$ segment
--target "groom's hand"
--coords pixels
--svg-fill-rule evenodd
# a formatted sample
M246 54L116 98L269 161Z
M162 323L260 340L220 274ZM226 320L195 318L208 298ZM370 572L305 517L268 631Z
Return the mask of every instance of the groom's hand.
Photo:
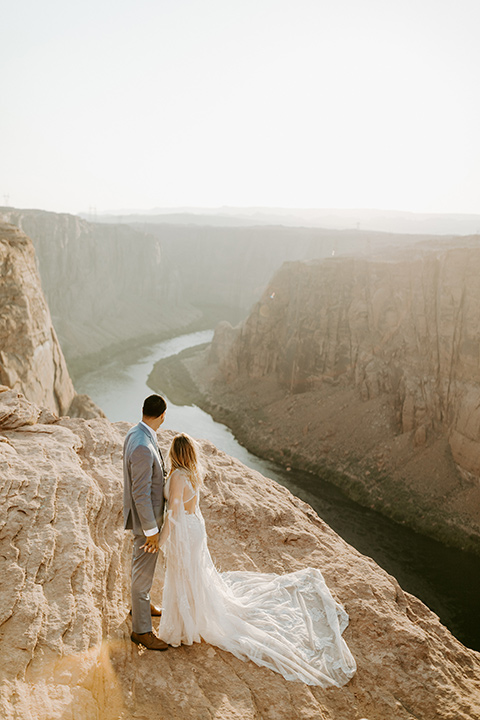
M142 545L140 549L144 548L144 552L155 553L159 551L159 537L160 533L155 533L157 534L145 537L145 541L143 545Z

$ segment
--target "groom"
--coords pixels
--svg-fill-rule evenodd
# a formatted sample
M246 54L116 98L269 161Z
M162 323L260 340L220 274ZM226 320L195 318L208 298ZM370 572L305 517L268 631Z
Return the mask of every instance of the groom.
M165 470L162 454L158 445L156 432L165 419L166 405L164 398L158 395L151 395L144 400L142 415L142 421L130 430L125 439L123 463L124 473L124 528L133 530L134 538L132 561L132 642L153 650L165 650L169 647L153 633L151 615L159 616L162 612L150 603L150 592L159 550L159 532L162 523L164 499L163 494Z

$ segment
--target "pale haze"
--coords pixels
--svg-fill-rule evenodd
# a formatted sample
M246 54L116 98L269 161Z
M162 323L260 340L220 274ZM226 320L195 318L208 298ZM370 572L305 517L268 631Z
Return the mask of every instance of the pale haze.
M67 0L18 0L2 6L2 40L0 51L2 77L0 204L73 212L95 207L98 212L125 208L246 206L393 209L426 212L480 213L480 3L476 0L295 0L85 0L80 3Z

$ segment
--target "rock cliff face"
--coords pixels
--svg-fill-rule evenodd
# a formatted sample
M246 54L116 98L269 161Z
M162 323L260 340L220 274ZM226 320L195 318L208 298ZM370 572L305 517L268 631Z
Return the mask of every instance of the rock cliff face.
M287 681L269 670L244 662L206 644L170 649L165 653L140 652L130 641L129 592L128 586L130 541L122 529L121 446L129 425L105 420L53 419L10 389L0 388L0 561L3 580L0 589L0 713L4 719L58 720L73 716L87 720L149 717L161 720L232 720L282 720L320 718L327 720L468 720L480 716L480 654L462 647L419 600L403 592L394 579L345 543L306 505L283 488L222 453L205 440L199 444L207 474L201 500L212 554L220 569L246 569L264 572L288 572L307 566L320 567L331 590L346 607L351 619L345 637L358 663L358 672L346 687L326 691ZM160 567L153 596L160 600L163 571ZM160 444L166 452L172 432L160 435Z
M87 396L76 394L51 320L50 313L43 295L36 265L35 253L32 242L23 232L8 224L0 222L0 382L20 391L30 400L58 414L87 417L96 417L104 415Z
M11 226L1 223L0 231L0 382L23 392L34 402L61 414L66 414L73 400L75 393L55 331L52 325L49 311L43 295L36 267L34 248L30 240L22 232Z
M132 340L151 337L187 326L201 317L201 313L186 302L174 277L163 261L160 243L153 238L128 226L90 223L75 216L31 210L3 211L5 219L21 228L32 238L37 255L42 285L63 350L68 361Z
M217 414L222 408L230 413L227 420L253 450L307 469L325 472L360 500L441 539L480 551L480 284L480 249L465 248L419 254L413 259L368 260L341 258L318 262L286 264L274 278L247 320L234 331L227 323L218 327L208 359L210 367L200 372L201 362L192 360L189 365Z

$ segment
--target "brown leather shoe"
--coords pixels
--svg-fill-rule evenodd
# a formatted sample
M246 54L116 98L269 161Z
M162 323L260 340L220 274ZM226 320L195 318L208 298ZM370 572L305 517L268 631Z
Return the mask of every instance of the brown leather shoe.
M159 638L151 631L146 633L140 634L132 632L131 639L135 644L144 646L147 649L152 650L163 651L168 649L168 644L163 641Z

